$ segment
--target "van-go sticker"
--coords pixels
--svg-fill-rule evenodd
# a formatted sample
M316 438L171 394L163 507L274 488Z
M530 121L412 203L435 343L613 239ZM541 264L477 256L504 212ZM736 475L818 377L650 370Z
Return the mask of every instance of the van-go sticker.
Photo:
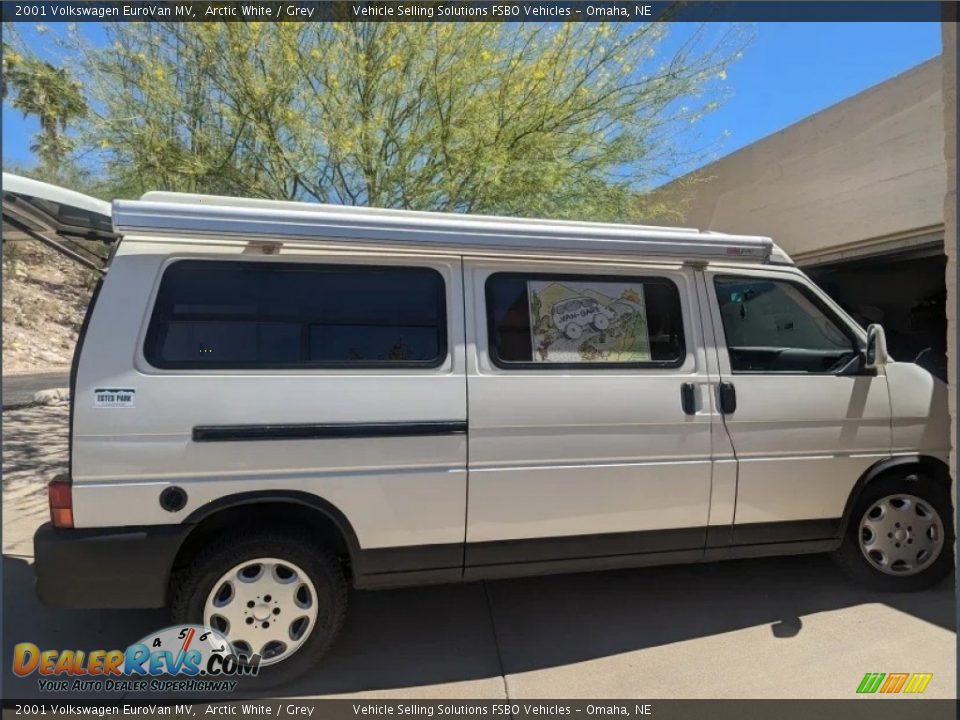
M575 363L588 362L643 362L651 359L648 325L642 283L554 281L531 281L527 282L533 356L537 362Z
M131 408L135 407L135 389L127 388L98 388L94 390L94 408Z

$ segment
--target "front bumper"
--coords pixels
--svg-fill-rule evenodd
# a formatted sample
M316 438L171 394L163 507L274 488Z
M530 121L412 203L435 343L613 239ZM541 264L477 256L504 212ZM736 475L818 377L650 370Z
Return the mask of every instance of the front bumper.
M34 535L34 569L37 594L45 606L67 608L108 608L113 609L162 607L166 605L169 578L175 557L192 526L184 525L102 528L59 529L46 522Z

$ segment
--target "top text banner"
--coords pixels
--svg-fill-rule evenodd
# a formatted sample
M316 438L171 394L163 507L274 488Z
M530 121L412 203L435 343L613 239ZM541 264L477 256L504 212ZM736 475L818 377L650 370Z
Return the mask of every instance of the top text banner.
M679 21L828 22L882 21L889 22L936 22L956 19L956 3L903 0L879 0L875 2L852 0L758 0L715 2L434 2L423 0L402 0L395 2L351 2L336 0L325 2L79 2L2 2L2 17L5 22L134 22L157 21L202 22L218 21L235 22L349 22L372 21L397 22L594 22L615 21L628 22Z

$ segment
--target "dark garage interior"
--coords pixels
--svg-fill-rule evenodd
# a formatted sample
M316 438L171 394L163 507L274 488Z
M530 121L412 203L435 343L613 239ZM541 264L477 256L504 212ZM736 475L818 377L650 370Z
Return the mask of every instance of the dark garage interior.
M889 351L894 360L916 362L941 379L947 381L946 334L947 326L945 302L946 298L945 277L946 258L940 246L905 253L877 255L865 258L804 267L805 271L848 312L864 326L874 322L882 324L886 332Z

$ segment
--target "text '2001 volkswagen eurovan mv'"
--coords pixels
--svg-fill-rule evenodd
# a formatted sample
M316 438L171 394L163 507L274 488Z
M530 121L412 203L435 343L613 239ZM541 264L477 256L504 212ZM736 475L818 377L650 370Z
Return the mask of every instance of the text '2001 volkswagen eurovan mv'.
M953 567L946 386L917 365L888 358L882 327L862 328L806 277L770 239L671 228L439 214L148 192L138 201L115 201L108 213L112 257L78 342L72 377L70 471L50 484L51 519L35 535L37 591L47 605L77 607L170 607L177 622L203 624L221 633L240 652L259 655L264 676L283 680L305 670L331 645L344 619L349 587L373 588L770 555L831 552L854 578L876 589L911 590L938 583ZM29 182L19 197L20 209L30 209Z

